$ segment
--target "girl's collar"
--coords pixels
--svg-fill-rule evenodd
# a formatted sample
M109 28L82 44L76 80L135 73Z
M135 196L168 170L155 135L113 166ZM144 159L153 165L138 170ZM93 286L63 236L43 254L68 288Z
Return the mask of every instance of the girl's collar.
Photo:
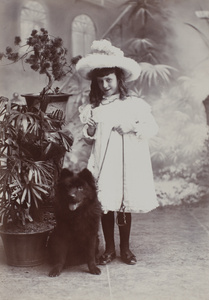
M101 104L104 105L114 102L114 101L119 99L120 97L118 92L117 94L116 94L109 96L105 97L105 96L102 97Z

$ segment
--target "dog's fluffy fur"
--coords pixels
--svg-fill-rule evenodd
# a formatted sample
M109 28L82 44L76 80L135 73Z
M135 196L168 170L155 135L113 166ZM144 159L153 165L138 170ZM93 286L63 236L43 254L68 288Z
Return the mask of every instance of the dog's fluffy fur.
M56 226L51 235L48 242L49 256L52 268L48 275L51 277L59 276L65 265L75 265L87 263L90 273L99 275L101 273L100 269L96 266L96 256L98 253L98 232L101 213L101 205L97 199L96 190L94 179L91 173L88 169L85 169L76 175L72 172L66 169L63 169L57 185L55 208Z

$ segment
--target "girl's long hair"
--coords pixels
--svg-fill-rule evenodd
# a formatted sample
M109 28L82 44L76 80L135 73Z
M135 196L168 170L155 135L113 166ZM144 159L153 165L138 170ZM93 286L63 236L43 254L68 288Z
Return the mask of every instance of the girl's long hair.
M120 98L120 99L124 99L127 97L128 93L128 89L125 83L125 76L123 70L117 67L112 67L114 68L105 68L95 69L92 71L91 78L91 88L89 96L90 103L95 107L99 106L100 103L102 99L103 95L102 91L100 89L98 84L97 77L103 77L113 73L115 74L118 82L118 87Z

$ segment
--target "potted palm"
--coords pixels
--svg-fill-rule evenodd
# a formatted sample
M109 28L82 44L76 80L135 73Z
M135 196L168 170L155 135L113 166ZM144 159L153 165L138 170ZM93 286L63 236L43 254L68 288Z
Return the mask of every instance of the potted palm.
M65 153L70 150L73 142L73 138L70 132L65 131L63 111L57 110L50 112L46 111L47 105L51 100L47 97L52 91L52 82L62 78L72 71L73 65L77 59L72 60L71 65L67 66L65 58L66 53L59 38L54 39L50 39L46 30L41 28L40 33L33 31L27 41L27 50L24 54L20 54L7 47L6 52L1 54L1 58L5 57L14 63L22 60L26 63L30 64L32 69L42 74L43 73L49 78L48 83L35 98L35 102L26 99L27 105L13 103L4 97L0 97L0 165L1 169L0 176L0 233L3 241L8 264L18 266L31 266L39 264L43 262L46 248L46 242L48 235L54 224L53 212L51 212L51 204L54 194L54 185L62 167L62 161ZM42 61L41 56L46 49L48 50ZM36 40L37 44L35 45L31 38ZM58 57L58 53L62 58L60 62ZM16 44L21 40L16 38ZM64 72L65 68L69 69Z
M21 62L24 68L25 64L29 65L32 70L46 77L47 83L38 94L23 94L26 100L28 106L41 106L42 112L46 110L48 103L53 102L66 102L69 96L69 94L62 93L59 87L54 88L53 86L54 82L61 80L69 74L73 74L74 66L80 57L80 56L72 58L70 65L67 61L67 49L64 47L62 38L50 35L46 29L42 28L39 31L34 29L26 40L26 44L22 44L21 38L17 35L14 39L14 48L7 46L4 52L0 52L0 60L6 59L13 63Z
M26 105L13 104L6 98L0 97L0 163L1 167L0 182L0 214L1 236L3 240L8 263L11 265L24 266L40 264L43 260L47 236L53 225L53 215L45 209L53 197L54 184L61 168L61 162L65 151L69 151L73 141L71 134L62 130L63 122L62 114L56 113L47 114L40 109L31 109ZM39 234L42 241L40 245L38 244ZM26 243L26 233L30 240ZM34 250L37 250L35 257L33 257ZM11 245L11 239L15 241ZM35 245L31 242L35 239ZM39 233L36 232L38 228Z

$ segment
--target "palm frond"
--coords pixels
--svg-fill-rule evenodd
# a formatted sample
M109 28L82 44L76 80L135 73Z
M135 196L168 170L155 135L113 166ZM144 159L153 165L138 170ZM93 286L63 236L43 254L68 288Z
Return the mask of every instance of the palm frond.
M135 52L140 53L140 51L144 51L150 48L153 48L154 46L153 41L148 38L133 38L128 41L129 47L130 48L132 48Z
M141 74L139 80L142 82L147 82L150 87L153 84L157 85L159 80L161 79L165 84L169 83L172 76L171 70L172 71L177 71L176 69L170 66L160 64L154 65L147 63L142 62L140 65L142 68Z
M69 152L71 149L71 147L73 143L73 137L71 134L70 136L61 131L57 133L59 134L59 135L63 145L65 149L65 150Z
M199 33L206 46L209 48L209 40L207 36L200 30L195 26L189 23L184 23L189 26Z
M6 108L5 104L8 103L9 99L1 96L0 99L0 116L4 116L6 112Z
M26 165L29 169L32 175L31 179L32 181L32 178L35 183L36 184L49 184L49 182L52 182L53 178L53 171L54 169L52 163L41 161L34 161L33 163L29 162L27 163L26 161Z
M158 13L160 14L162 10L162 1L155 1L149 0L151 1L139 0L129 0L122 4L122 6L126 6L130 5L132 6L130 10L130 17L138 17L140 16L143 20L146 14L150 17L153 18L154 16L154 14Z

